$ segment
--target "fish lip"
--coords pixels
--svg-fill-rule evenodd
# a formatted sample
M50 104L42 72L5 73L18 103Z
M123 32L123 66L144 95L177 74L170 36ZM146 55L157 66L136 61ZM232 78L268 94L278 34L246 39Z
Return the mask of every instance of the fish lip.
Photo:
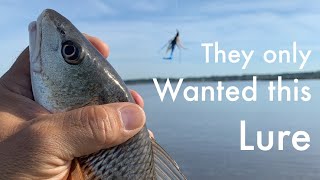
M64 17L54 10L50 9L46 9L42 11L42 13L38 16L37 20L30 23L28 28L29 32L29 50L30 64L30 68L31 72L40 73L42 73L42 62L41 55L42 35L42 23L44 19L54 22L56 18L61 19L65 18Z
M44 10L39 16L36 21L32 21L29 25L28 27L29 35L29 48L30 64L30 68L31 72L40 73L42 72L41 50L42 32L42 21L46 15L46 10Z

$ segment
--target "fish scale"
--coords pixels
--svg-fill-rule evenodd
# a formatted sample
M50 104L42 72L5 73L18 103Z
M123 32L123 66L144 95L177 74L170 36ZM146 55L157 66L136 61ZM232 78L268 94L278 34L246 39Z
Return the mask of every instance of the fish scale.
M98 153L83 157L79 158L79 161L82 169L85 174L87 179L93 179L96 177L102 177L106 175L110 178L111 177L117 177L117 176L129 179L152 179L154 174L153 157L153 153L148 153L152 151L152 147L149 141L149 135L146 127L144 127L139 133L132 138L126 142L118 146L104 150L99 151ZM147 166L144 165L147 164Z

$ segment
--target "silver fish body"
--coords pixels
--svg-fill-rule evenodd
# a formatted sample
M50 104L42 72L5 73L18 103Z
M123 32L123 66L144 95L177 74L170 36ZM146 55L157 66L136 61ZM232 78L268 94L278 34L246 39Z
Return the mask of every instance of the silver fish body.
M134 102L133 98L125 85L117 73L113 68L72 23L54 10L46 9L42 13L38 18L36 22L32 22L29 26L31 78L34 97L37 102L52 112L62 112L89 105L102 104L117 102ZM146 126L136 135L121 145L111 148L83 157L78 158L81 168L86 179L185 179L174 160L153 140L150 140Z

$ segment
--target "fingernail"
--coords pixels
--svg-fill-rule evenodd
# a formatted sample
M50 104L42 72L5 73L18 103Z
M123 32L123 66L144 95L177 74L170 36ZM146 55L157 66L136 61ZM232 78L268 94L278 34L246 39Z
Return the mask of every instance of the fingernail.
M121 118L125 129L128 130L133 130L139 128L143 126L144 120L145 117L144 112L139 106L135 105L127 105L129 106L125 106L120 109Z

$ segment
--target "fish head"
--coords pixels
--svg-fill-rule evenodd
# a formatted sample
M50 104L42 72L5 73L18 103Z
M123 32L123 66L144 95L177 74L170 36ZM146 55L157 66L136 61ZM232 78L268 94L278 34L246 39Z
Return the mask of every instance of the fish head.
M52 112L66 111L87 105L127 101L133 101L133 100L127 88L117 73L99 52L70 21L55 11L50 9L45 9L40 15L36 21L30 23L29 28L29 39L30 65L32 88L35 100L40 104Z

